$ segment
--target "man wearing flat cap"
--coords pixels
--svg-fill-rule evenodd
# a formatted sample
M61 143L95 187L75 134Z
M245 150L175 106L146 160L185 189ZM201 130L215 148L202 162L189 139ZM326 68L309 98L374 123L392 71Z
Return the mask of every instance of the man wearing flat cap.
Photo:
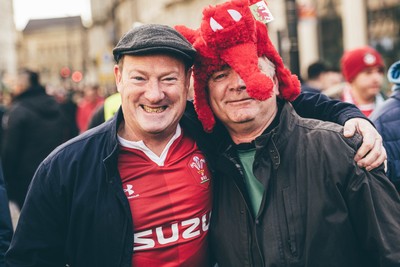
M10 248L6 256L8 266L71 266L75 267L102 266L108 267L119 266L188 266L195 267L212 266L208 251L207 238L211 214L212 192L211 162L207 163L205 155L212 155L210 140L206 140L192 104L186 101L190 84L191 68L197 53L188 41L172 27L151 24L136 27L123 36L113 51L117 63L114 68L116 83L122 102L121 108L114 117L101 125L82 134L57 148L40 165L35 175ZM345 103L345 109L337 113L333 107L330 116L355 115L354 108ZM324 110L329 104L320 103ZM316 101L310 97L313 107Z
M208 230L211 207L211 176L203 155L193 135L200 135L187 125L197 124L195 116L182 118L190 85L191 69L196 52L188 41L173 28L161 25L144 25L135 28L123 36L113 51L117 64L114 69L117 87L122 99L122 107L113 118L100 126L86 132L59 147L40 165L33 180L11 247L6 256L8 266L72 266L76 267L101 266L209 266L206 235Z

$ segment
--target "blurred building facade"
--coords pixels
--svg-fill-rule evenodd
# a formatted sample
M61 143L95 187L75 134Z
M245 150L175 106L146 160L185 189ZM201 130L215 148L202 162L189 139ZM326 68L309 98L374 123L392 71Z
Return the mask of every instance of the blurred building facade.
M344 50L352 49L359 46L368 45L372 46L378 50L384 57L387 67L400 57L400 0L302 0L298 0L298 19L300 60L302 67L302 72L305 72L307 66L316 60L321 59L335 66L339 67L339 60Z
M17 66L17 48L16 44L17 38L17 30L16 32L13 16L6 16L2 15L0 18L0 66L0 82L3 76L7 74L12 74L16 72ZM0 0L0 9L3 14L13 14L13 9L12 0ZM0 85L1 90L3 85Z
M72 81L80 82L80 75L86 72L87 50L87 43L86 33L87 29L83 26L82 21L80 16L68 17L45 19L36 19L30 20L22 31L22 35L18 42L19 46L18 53L18 66L28 67L40 73L41 77L41 82L50 86L71 86Z
M339 60L344 50L367 44L373 46L383 54L388 65L400 57L400 0L299 0L295 1L283 0L267 1L275 20L268 25L271 38L283 57L285 63L291 67L290 60L299 60L299 74L305 73L309 64L317 60L323 60L335 66L339 66ZM183 24L192 28L198 28L202 16L201 11L206 5L212 5L223 3L223 0L161 0L157 1L139 0L107 0L105 5L103 0L91 0L93 24L90 32L95 29L96 34L103 34L103 40L109 43L97 48L90 44L89 48L96 59L91 61L105 67L109 62L107 55L118 40L121 35L137 23L158 23L170 25ZM290 18L293 14L288 7L295 2L295 11L297 36L290 36ZM292 50L298 51L298 58L293 58ZM98 54L102 55L103 59L98 60ZM93 71L99 66L93 65ZM98 37L91 39L97 41Z
M112 55L112 49L124 32L140 23L159 23L169 25L183 24L192 28L198 28L201 20L201 10L206 6L222 3L226 0L159 0L155 1L141 0L90 0L92 20L88 27L84 28L78 18L70 18L47 20L47 27L37 21L30 21L22 33L22 39L20 43L18 67L27 65L39 70L46 81L56 82L60 69L66 65L72 70L82 70L84 77L83 82L98 83L108 89L111 94L115 87L113 72L114 61ZM285 64L291 67L298 65L298 70L291 70L297 73L304 73L309 64L317 60L323 60L335 66L339 65L339 60L344 50L367 44L374 47L384 55L387 66L400 57L400 0L275 0L267 2L275 20L268 24L271 39L283 57ZM296 60L299 64L291 64Z

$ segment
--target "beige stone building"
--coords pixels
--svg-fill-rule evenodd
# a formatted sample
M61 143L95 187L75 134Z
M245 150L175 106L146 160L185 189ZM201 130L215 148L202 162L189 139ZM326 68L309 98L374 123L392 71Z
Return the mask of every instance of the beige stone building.
M13 11L12 0L0 0L0 9L2 14L11 14L11 16L0 16L0 52L0 80L4 75L8 74L12 74L16 72L17 66L17 54L16 49L17 33L13 19Z
M61 85L71 86L80 83L77 78L75 83L71 77L78 77L77 73L73 76L74 72L79 72L83 74L86 72L87 50L87 43L86 28L82 25L81 17L77 16L73 17L69 17L45 19L38 19L30 20L22 32L22 36L19 41L18 67L27 67L39 72L41 76L41 82L51 87L57 87ZM60 75L63 69L64 78Z

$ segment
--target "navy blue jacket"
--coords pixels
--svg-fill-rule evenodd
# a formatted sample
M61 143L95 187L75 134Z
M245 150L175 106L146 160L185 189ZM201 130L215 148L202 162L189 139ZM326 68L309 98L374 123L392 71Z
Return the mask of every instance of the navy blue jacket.
M379 107L371 114L370 118L374 123L377 129L381 135L383 139L383 144L387 152L387 158L388 156L387 165L387 175L390 179L395 185L398 191L400 191L400 90L396 90L390 98L386 100L384 104Z

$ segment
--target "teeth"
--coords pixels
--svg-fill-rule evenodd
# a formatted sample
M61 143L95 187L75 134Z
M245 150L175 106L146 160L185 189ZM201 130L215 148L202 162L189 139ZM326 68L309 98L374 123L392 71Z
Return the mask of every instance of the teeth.
M152 108L147 106L143 106L143 108L146 112L153 113L159 113L165 110L166 108L167 107L162 107Z

